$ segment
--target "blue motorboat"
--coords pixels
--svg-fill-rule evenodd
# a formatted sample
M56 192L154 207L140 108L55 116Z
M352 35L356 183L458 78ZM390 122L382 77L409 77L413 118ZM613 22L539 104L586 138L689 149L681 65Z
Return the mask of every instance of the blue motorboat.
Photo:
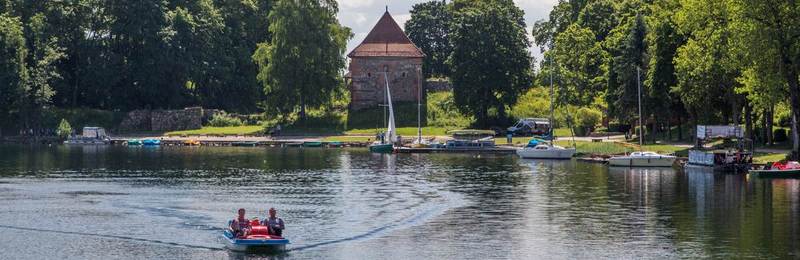
M146 139L141 141L144 146L159 146L161 143L161 141L157 139Z

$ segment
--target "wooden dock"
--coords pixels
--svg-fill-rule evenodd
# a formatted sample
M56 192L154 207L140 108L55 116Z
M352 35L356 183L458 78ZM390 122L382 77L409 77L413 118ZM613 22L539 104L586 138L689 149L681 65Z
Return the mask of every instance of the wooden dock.
M410 148L405 147L401 148L396 148L395 151L397 153L469 153L492 154L515 154L517 149L511 148L504 148L500 147L490 148L459 149L435 148Z

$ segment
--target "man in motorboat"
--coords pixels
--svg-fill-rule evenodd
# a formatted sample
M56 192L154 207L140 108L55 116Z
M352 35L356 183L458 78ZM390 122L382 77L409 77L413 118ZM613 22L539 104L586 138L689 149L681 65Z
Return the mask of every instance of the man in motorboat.
M250 221L245 216L246 212L244 208L240 208L238 211L238 217L235 219L229 222L230 223L229 227L233 233L237 237L242 237L247 236L251 228Z
M270 208L269 211L269 217L268 217L262 221L262 225L267 226L269 227L269 231L271 235L282 236L282 232L285 228L284 221L280 218L277 217L277 212L275 208Z

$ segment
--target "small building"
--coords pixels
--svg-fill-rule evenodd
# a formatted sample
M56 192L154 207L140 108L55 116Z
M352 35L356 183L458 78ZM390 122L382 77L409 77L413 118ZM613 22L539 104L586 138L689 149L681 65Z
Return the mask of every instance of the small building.
M393 102L411 102L424 101L423 81L422 66L425 55L408 37L387 10L382 17L360 45L347 55L350 59L349 72L347 76L351 99L350 109L355 111L367 108L376 108L385 102L385 77L388 76Z

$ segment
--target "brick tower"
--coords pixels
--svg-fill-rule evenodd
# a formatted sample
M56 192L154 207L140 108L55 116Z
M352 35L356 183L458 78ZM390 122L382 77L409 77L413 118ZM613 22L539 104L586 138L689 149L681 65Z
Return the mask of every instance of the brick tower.
M361 44L348 55L350 59L348 78L348 85L351 96L350 108L354 111L367 108L375 108L384 103L385 95L385 87L384 74L388 76L393 102L417 102L420 98L424 103L424 90L419 97L423 82L422 65L425 54L411 41L392 17L387 10Z

